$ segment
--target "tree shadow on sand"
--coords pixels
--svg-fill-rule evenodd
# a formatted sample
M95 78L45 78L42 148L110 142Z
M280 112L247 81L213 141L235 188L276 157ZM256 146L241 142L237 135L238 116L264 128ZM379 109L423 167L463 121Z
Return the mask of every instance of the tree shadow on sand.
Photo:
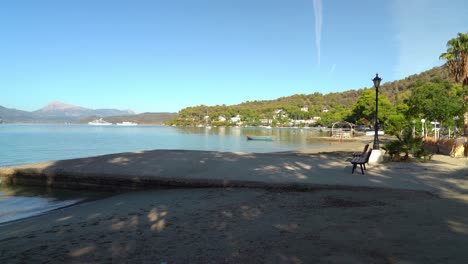
M466 168L445 170L438 164L386 164L370 167L365 175L351 174L344 153L338 155L326 153L312 155L203 152L165 151L155 151L108 155L93 158L55 162L41 168L27 168L12 175L12 182L26 182L35 176L34 182L55 186L67 186L83 188L104 186L117 189L125 189L162 186L192 187L165 190L130 192L90 203L84 204L6 225L0 226L0 262L33 262L112 263L127 262L150 263L418 263L461 263L468 258L465 248L468 242L468 196L466 183L468 176Z
M304 192L256 189L205 188L201 189L180 189L132 192L51 213L0 227L0 259L3 263L48 261L54 263L64 262L81 263L118 263L123 262L156 263L359 263L462 263L468 256L464 247L468 242L468 204L458 199L440 198L428 192L377 189L357 190L318 190Z

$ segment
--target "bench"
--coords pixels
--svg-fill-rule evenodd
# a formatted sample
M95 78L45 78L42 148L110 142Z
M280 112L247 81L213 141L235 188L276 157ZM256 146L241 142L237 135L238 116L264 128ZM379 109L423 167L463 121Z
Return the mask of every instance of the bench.
M353 157L360 157L365 155L369 147L369 144L366 144L362 152L353 152Z
M365 164L368 163L370 155L371 155L372 150L371 148L368 152L362 153L364 154L358 157L354 157L350 162L353 164L352 173L353 174L358 164L359 165L360 165L362 175L363 173L364 175L364 170L366 170L366 168Z

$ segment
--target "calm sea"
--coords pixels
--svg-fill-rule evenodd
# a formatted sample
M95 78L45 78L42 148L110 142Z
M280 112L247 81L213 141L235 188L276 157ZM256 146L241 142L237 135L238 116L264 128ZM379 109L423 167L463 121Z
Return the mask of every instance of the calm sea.
M141 150L168 149L203 150L239 152L271 152L286 151L301 148L307 148L320 147L326 143L312 142L307 138L319 136L319 132L311 129L224 128L185 128L158 126L137 126L133 127L111 126L63 125L0 124L0 167L56 160L76 158L115 153ZM84 199L88 199L94 194L86 194L69 191L62 192L30 187L20 187L0 186L0 223L6 222L32 216L71 205ZM275 141L248 141L245 135L266 135L275 137Z
M203 150L237 152L258 152L262 153L271 152L286 151L301 148L310 148L324 144L319 142L312 142L306 139L318 135L317 131L310 129L225 128L186 128L159 126L137 126L133 127L111 126L65 125L2 124L0 128L0 167L48 161L92 156L106 154L141 150L168 149ZM275 136L275 140L271 142L259 141L248 141L245 135L268 135Z

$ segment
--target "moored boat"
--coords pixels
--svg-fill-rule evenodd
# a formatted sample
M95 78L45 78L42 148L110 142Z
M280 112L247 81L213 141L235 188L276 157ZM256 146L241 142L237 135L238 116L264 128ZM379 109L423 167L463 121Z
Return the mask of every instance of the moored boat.
M366 134L364 135L369 136L373 136L375 135L375 131L366 131ZM385 134L384 131L379 130L378 133L378 135L383 135Z
M251 140L264 141L273 141L275 137L273 136L259 136L247 135L247 140Z
M112 123L105 121L101 118L87 123L89 124L87 125L101 126L105 126L112 125Z
M122 126L137 126L138 124L138 123L126 121L120 123L118 123L115 125Z

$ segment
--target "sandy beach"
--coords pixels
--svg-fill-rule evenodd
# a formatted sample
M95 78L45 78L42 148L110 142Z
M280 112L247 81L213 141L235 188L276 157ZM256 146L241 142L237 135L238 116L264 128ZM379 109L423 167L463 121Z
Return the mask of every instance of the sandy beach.
M305 149L285 153L265 154L249 154L172 151L120 154L77 160L37 164L31 172L59 182L63 171L71 164L75 165L74 171L86 175L93 175L103 169L109 169L109 175L103 175L104 179L122 178L134 168L142 173L132 178L136 182L162 181L179 184L178 188L168 188L118 192L112 197L81 204L0 226L0 263L464 263L468 256L468 160L435 155L430 162L388 163L369 166L365 175L352 174L348 158L351 152L362 150L364 141L348 142L330 142L328 147L313 150ZM149 157L161 163L145 165L146 159L136 157ZM187 166L170 163L177 156ZM12 171L9 167L2 169L4 176ZM186 172L196 176L199 181L188 178ZM193 182L204 188L189 188ZM104 161L107 167L99 167Z

